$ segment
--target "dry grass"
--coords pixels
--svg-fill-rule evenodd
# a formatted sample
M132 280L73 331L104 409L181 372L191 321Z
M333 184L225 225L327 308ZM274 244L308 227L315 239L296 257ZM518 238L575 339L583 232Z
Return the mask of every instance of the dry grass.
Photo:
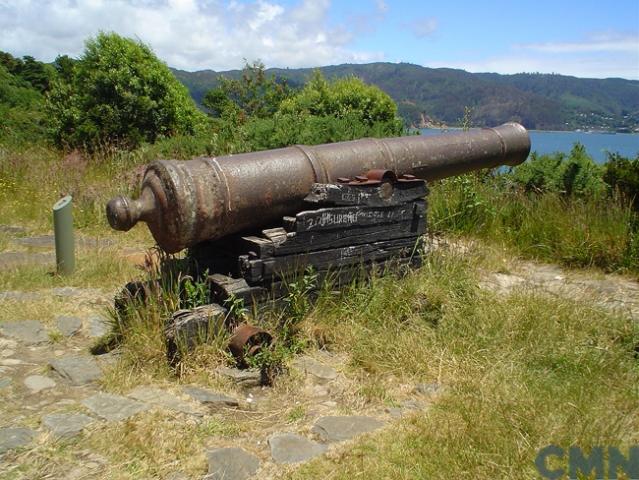
M140 277L140 271L135 265L125 259L118 251L118 246L100 249L82 250L76 252L76 270L72 275L62 276L55 274L55 265L25 265L10 269L0 270L0 290L15 290L28 291L69 286L81 288L92 288L110 292L122 287L129 279Z
M344 376L330 394L338 402L332 411L319 409L300 377L284 374L258 400L259 408L207 417L203 421L155 410L116 424L97 423L78 439L58 442L43 435L35 449L11 454L16 469L0 474L3 479L63 477L79 465L93 464L87 478L160 478L178 469L198 479L205 471L204 449L215 446L242 445L266 459L265 438L274 431L308 432L309 423L321 413L377 413L407 397L416 382L436 382L446 386L443 394L432 408L403 419L386 430L296 470L284 469L290 478L469 478L483 480L502 478L537 478L532 460L538 449L548 444L590 446L603 443L624 446L639 442L639 367L632 351L639 340L636 323L595 308L588 299L578 302L524 290L508 296L495 296L477 288L481 272L509 272L514 262L505 249L469 242L461 255L445 248L430 254L423 268L401 279L388 276L335 293L328 289L304 318L297 338L312 354L321 347L343 362L336 366ZM128 281L145 275L123 259L118 251L125 245L152 244L146 229L139 227L122 239L108 230L102 208L111 195L135 190L134 168L148 160L143 152L124 155L113 151L92 159L57 154L45 149L14 153L0 151L0 223L25 225L31 233L50 233L50 206L63 194L72 193L77 201L76 216L79 233L116 239L115 248L80 253L77 273L69 277L54 276L47 267L25 267L0 273L0 290L41 290L65 286L99 289L111 294ZM487 229L486 236L524 252L529 244L551 245L559 237L561 249L541 249L543 259L560 258L568 263L597 264L594 258L607 258L602 246L613 231L626 233L622 210L598 223L588 220L600 213L591 207L579 209L578 221L591 226L591 236L584 239L572 227L574 212L558 210L556 200L547 199L550 217L533 205L517 211L521 204L502 208L496 216L485 206L464 224L449 227L464 232L472 225ZM220 348L223 338L188 355L178 374L167 366L162 330L167 312L152 306L127 325L119 361L106 373L102 387L123 394L139 384L152 384L172 388L181 383L198 384L245 398L241 392L214 373L214 367L226 362ZM55 315L84 315L92 307L46 296L34 302L3 302L0 321L37 318L50 325ZM519 219L524 211L527 226L514 236L498 218ZM458 213L462 199L453 196L449 203L441 203L436 218L449 220L448 209ZM0 233L0 249L15 248L8 236ZM278 477L284 471L268 467L269 476ZM622 255L617 235L613 255ZM546 229L551 218L558 228ZM36 416L24 420L37 426Z
M424 414L402 421L398 427L363 441L354 450L317 461L292 474L290 478L470 478L477 479L538 478L533 461L538 450L551 443L586 448L602 444L626 447L639 441L639 369L633 351L639 339L639 327L629 319L617 317L581 301L566 300L530 290L499 297L476 289L473 279L472 254L461 258L443 258L433 255L423 269L401 282L383 278L380 283L321 309L314 315L314 322L327 323L334 333L332 349L350 351L351 368L370 372L378 386L388 375L405 380L439 381L447 387L441 399Z
M374 414L409 397L416 382L438 382L446 388L432 407L393 423L393 427L349 445L332 449L329 455L298 469L266 465L263 478L344 478L359 477L404 479L423 478L536 478L533 460L538 449L550 443L588 448L596 444L628 445L639 441L639 368L632 352L639 338L636 324L582 302L558 298L530 289L499 297L476 287L481 271L509 270L513 261L500 250L469 243L462 251L444 248L430 254L423 268L400 279L387 276L337 292L326 291L303 321L300 334L315 356L315 344L329 350L335 366L343 375L331 388L331 398L338 404L330 410L318 405L301 376L293 374L278 377L273 387L255 395L256 407L243 401L241 411L226 411L200 419L155 409L114 425L98 423L76 440L57 442L42 436L36 449L12 455L18 468L0 478L54 478L82 464L95 464L88 477L105 479L161 478L178 469L198 479L206 470L205 449L240 445L267 461L266 437L279 430L309 434L309 426L319 414ZM107 374L103 386L110 391L126 393L136 385L151 384L170 390L183 383L205 385L245 400L245 395L216 375L213 367L225 360L215 346L204 347L189 358L180 378L166 367L160 329L162 314L146 312L127 337L121 359Z
M163 478L173 471L179 470L198 478L205 469L206 462L204 454L207 439L212 436L217 437L235 436L242 431L235 421L219 417L200 422L189 416L169 413L158 409L153 409L130 420L111 424L95 423L88 427L81 438L57 441L45 436L41 437L38 447L16 457L16 469L6 475L0 474L0 478L19 478L23 479L48 478L65 478L72 471L85 468L84 478L111 479Z

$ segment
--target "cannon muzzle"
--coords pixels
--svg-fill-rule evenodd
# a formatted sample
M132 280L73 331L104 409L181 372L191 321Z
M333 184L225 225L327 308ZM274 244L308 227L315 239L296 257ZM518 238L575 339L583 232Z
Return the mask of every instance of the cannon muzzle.
M298 145L286 148L219 157L199 158L188 161L156 161L147 167L142 184L140 197L135 200L120 196L113 199L107 204L107 215L110 225L117 230L129 230L140 220L146 222L159 246L170 254L206 240L211 240L248 229L255 229L281 220L282 216L294 214L303 208L303 201L314 183L331 183L342 177L352 177L374 169L393 170L397 175L408 174L427 180L435 180L485 168L492 168L502 165L514 166L524 162L530 151L530 139L524 127L516 123L508 123L497 127L437 136L414 136L380 139L366 139L313 146Z

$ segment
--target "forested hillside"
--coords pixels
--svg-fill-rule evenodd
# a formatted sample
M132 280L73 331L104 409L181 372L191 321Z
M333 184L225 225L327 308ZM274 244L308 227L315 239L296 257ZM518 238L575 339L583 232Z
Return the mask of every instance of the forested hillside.
M478 125L494 125L510 120L520 121L528 128L565 130L578 129L605 129L626 131L639 128L639 82L621 79L583 79L560 75L534 74L501 75L497 74L475 74L453 69L433 69L405 63L373 63L361 65L349 64L321 67L322 73L328 78L355 75L387 92L398 104L400 115L410 124L416 125L441 122L450 125L458 124L464 113L464 107L472 107L473 122ZM237 78L239 70L223 72L206 71L190 72L174 70L175 74L189 89L196 101L200 102L207 90L215 86L220 75ZM313 69L268 69L268 73L287 80L291 86L300 86L310 75Z

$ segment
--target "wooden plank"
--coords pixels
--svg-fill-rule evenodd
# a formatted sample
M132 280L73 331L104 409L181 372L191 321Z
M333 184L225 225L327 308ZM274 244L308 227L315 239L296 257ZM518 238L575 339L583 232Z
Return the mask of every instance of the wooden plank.
M272 241L279 241L286 238L287 232L284 228L280 227L262 230L263 235L267 238Z
M314 230L335 230L355 226L378 225L412 220L414 216L422 216L425 212L425 201L417 200L400 206L388 207L345 207L325 208L297 213L294 229L296 233Z
M235 278L219 274L209 275L207 279L211 287L214 302L224 305L225 301L232 296L242 300L245 306L249 306L266 295L266 290L261 286L249 286L244 278Z
M421 235L425 234L426 226L425 218L421 217L413 220L390 224L363 226L356 226L340 230L329 231L305 232L290 234L285 242L277 245L259 238L247 237L241 239L245 243L247 251L256 252L257 258L265 259L270 257L294 254L303 254L318 250L322 250L350 245L355 245L399 238Z
M241 251L247 252L254 252L258 258L263 258L268 257L273 255L275 250L275 243L271 240L255 236L246 236L238 238Z
M305 254L297 254L272 258L265 260L260 259L250 260L248 267L243 269L242 274L249 283L256 282L275 277L281 277L289 273L302 271L306 266L311 265L318 270L322 270L330 268L338 268L360 263L386 259L396 256L408 256L414 251L416 246L420 241L420 237L410 237L359 245L351 245L344 247L312 252Z

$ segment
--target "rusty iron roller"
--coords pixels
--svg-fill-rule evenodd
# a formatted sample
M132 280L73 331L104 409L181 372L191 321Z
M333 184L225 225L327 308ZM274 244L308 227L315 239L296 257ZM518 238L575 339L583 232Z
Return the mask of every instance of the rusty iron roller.
M516 166L526 160L530 150L530 139L524 127L516 123L508 123L497 127L437 136L413 136L379 139L372 138L313 146L296 146L273 150L185 161L155 161L146 168L139 198L134 200L119 195L107 204L107 215L110 225L117 230L129 231L139 220L146 222L159 246L171 254L206 240L218 239L230 234L279 222L282 216L293 214L303 208L303 199L310 191L313 183L331 183L342 177L349 178L374 169L393 170L397 175L410 174L426 180L435 180L476 170L504 165Z

